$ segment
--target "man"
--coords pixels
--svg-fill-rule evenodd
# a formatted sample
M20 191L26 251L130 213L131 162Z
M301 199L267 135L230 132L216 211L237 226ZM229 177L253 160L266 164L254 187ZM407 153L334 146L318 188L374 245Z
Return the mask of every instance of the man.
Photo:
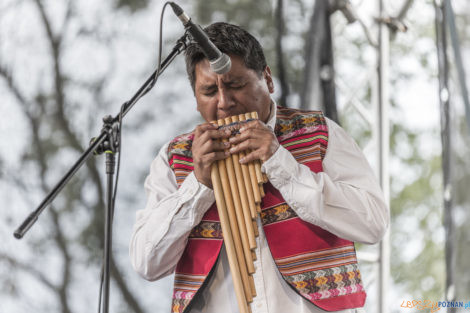
M230 153L251 150L241 162L257 159L263 161L262 170L270 180L265 186L266 195L263 199L261 216L258 220L259 235L257 243L254 279L257 295L251 304L251 312L318 312L331 311L349 313L364 305L365 295L357 265L353 241L374 244L381 239L388 225L389 213L382 194L371 170L361 151L351 138L336 124L323 116L320 112L308 112L276 107L270 96L274 90L274 84L261 47L255 38L239 27L224 23L215 23L205 29L210 38L220 50L231 57L232 67L228 73L221 75L213 73L197 45L190 45L186 52L187 73L196 98L198 110L207 123L196 126L194 132L176 137L162 148L153 163L145 184L148 197L146 208L138 212L130 247L130 253L134 269L147 280L155 280L175 272L175 283L172 305L172 312L239 312L223 243L210 176L210 169L213 162L227 157ZM253 111L258 112L259 120L250 122L240 129L241 135L230 139L227 145L217 139L228 138L229 134L212 125L210 121Z

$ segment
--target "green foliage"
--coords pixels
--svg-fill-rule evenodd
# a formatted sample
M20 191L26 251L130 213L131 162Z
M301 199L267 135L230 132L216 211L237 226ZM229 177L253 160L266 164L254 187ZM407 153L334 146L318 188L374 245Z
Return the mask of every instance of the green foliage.
M441 157L438 151L431 155L424 155L422 151L422 134L412 130L400 123L394 123L392 127L390 142L392 160L399 165L400 171L391 174L391 273L396 284L403 286L412 295L417 298L434 300L443 298L445 287L444 229L442 223L442 196ZM439 135L436 129L433 138L439 139Z
M404 166L404 171L410 165L414 164L419 167L410 170L417 173L416 178L402 188L397 188L392 197L391 204L392 213L391 238L392 259L391 260L393 277L395 282L404 286L413 296L425 299L441 299L444 293L445 271L442 219L441 212L442 204L441 189L433 184L440 177L441 159L439 155L427 160L420 158L417 148L412 156L402 161L409 164ZM411 145L416 141L416 137L413 133L408 136ZM392 187L394 182L392 177Z

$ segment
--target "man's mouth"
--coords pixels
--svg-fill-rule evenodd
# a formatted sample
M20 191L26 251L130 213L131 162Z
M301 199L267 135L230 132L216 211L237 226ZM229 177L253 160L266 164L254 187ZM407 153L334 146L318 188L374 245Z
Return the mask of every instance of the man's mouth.
M217 119L224 119L228 117L237 116L242 115L240 114L244 114L247 112L235 112L231 111L233 112L225 112L217 113Z

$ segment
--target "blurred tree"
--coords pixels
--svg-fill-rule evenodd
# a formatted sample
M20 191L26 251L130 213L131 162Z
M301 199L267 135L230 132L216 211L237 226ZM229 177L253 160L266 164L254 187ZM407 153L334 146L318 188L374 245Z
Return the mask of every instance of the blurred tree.
M286 69L284 64L283 41L283 37L285 33L284 12L284 0L277 0L277 3L275 11L275 23L276 31L275 46L277 62L277 70L279 82L280 82L281 94L279 98L279 105L286 107L287 105L287 98L289 93L289 89L286 74Z
M470 257L470 252L468 248L470 245L470 231L468 225L470 222L470 194L467 189L470 184L470 140L470 125L468 125L465 115L469 113L465 111L460 84L454 62L451 62L451 90L453 93L452 102L451 121L453 130L452 169L452 191L454 207L455 245L455 287L453 291L455 299L461 301L466 301L470 292L470 270L468 266L468 261ZM461 52L464 60L464 70L466 75L466 80L467 90L470 86L470 63L465 61L469 59L468 56L470 52L470 38L468 30L470 27L470 2L462 0L452 2L455 12L455 16ZM454 52L448 51L452 61ZM464 308L457 310L457 312L465 312Z
M34 0L32 8L39 17L38 26L43 29L45 34L43 43L49 52L49 58L41 70L48 73L47 82L39 83L39 88L28 92L15 72L15 68L4 62L0 63L0 77L6 83L7 89L14 99L14 103L19 107L29 127L29 149L24 150L22 158L23 162L22 167L32 169L39 181L31 180L46 194L52 189L51 178L64 169L64 164L59 164L62 157L68 153L75 154L84 152L81 129L74 126L74 111L84 105L70 99L67 94L73 91L74 86L81 84L85 85L89 97L98 103L103 97L103 86L108 83L108 77L104 75L92 83L75 81L76 78L65 69L63 61L67 52L66 37L70 35L74 22L77 22L74 1L64 1L63 20L59 24L51 12L52 8L40 0ZM47 230L42 237L28 240L36 253L27 258L16 258L5 251L0 251L0 259L12 272L21 271L29 274L57 297L57 311L74 312L72 304L74 297L70 297L76 290L72 281L77 274L77 268L80 257L75 243L82 242L89 259L96 269L100 261L100 254L103 244L103 228L104 188L95 159L86 164L86 175L79 174L64 191L64 195L56 201L59 205L51 205L49 209ZM114 284L121 294L122 300L126 307L133 312L144 312L131 289L129 289L117 264L112 260L111 273ZM68 220L77 215L77 210L85 210L89 215L89 221L82 225L74 225L83 228L76 234L66 227ZM50 258L54 253L60 257L58 264L59 277L55 278L42 268L41 264ZM11 182L19 182L27 177L21 176L21 170L8 172ZM82 193L84 184L88 191L97 195L91 201L86 194ZM26 195L33 186L16 184Z
M286 106L298 106L300 90L302 86L302 76L304 63L303 58L304 49L303 38L306 29L305 18L312 8L301 0L286 1L282 0L272 1L243 1L245 0L223 2L212 0L196 1L194 5L195 17L201 24L206 25L216 21L225 21L239 25L252 32L262 45L268 62L276 79L276 100L279 105Z
M445 275L444 244L442 221L442 191L440 179L441 175L438 133L439 126L423 120L419 125L410 124L410 111L419 112L416 107L423 107L425 118L434 117L438 111L437 92L435 88L436 74L433 15L432 2L416 4L410 11L406 22L409 27L408 32L395 34L390 43L390 95L391 107L389 115L391 120L390 156L391 186L391 277L394 283L389 293L392 298L388 300L391 306L391 312L401 312L399 306L400 301L409 299L429 299L437 301L444 298ZM374 69L375 52L373 52L365 34L356 23L346 28L343 22L335 25L336 79L339 92L339 108L342 124L368 153L373 151L370 147L371 134L367 119L362 112L355 109L360 106L375 114L370 106L373 100L373 86L375 77L369 74L367 69ZM352 2L360 16L364 16L365 6ZM374 24L366 21L365 27L373 34L375 30ZM368 300L369 308L375 308L369 304L374 298ZM373 273L365 273L365 279ZM361 245L360 249L371 250ZM427 95L431 92L436 92L431 96ZM388 11L392 16L394 11Z
M329 1L315 1L313 12L310 19L309 28L306 33L305 54L305 64L304 79L301 91L301 108L306 109L318 109L324 111L325 115L337 123L339 123L336 101L335 79L334 76L334 60L332 44L332 38L330 23L330 18L333 8Z
M118 110L116 106L109 110L112 103L123 100L148 72L141 74L143 66L154 61L154 35L151 44L146 41L147 33L139 22L146 18L144 13L152 12L154 24L157 8L148 0L120 0L93 4L101 9L89 9L85 1L30 1L9 1L0 8L0 89L8 117L17 111L18 123L28 130L28 135L11 134L15 139L8 142L22 156L14 163L7 148L0 151L0 175L3 197L21 205L11 205L16 210L3 210L1 214L2 235L11 236L11 230L28 212L18 207L32 209L85 147L88 138L97 133L100 115ZM417 81L424 81L425 88L435 88L435 63L431 1L417 3L410 12L408 34L398 34L391 47L392 145L392 275L396 297L391 304L395 309L406 294L419 299L443 300L444 272L440 163L437 127L417 128L403 117L417 104L407 99L417 92L438 94L435 89L409 89ZM88 312L95 307L102 241L103 174L95 160L90 160L35 226L34 234L29 234L20 248L0 247L0 281L6 293L0 298L7 309L14 304L17 312L36 311ZM119 206L127 208L116 219L116 257L113 268L112 300L117 311L167 312L170 301L171 277L166 285L151 284L145 291L143 281L136 279L126 259L128 237L118 238L133 222L134 211L143 205L141 186L151 158L165 140L196 123L197 113L180 116L182 108L194 108L194 101L184 73L184 66L180 60L164 74L172 80L149 102L160 105L153 110L137 111L126 122L125 132L139 135L139 141L125 143L140 155L131 159L132 173L122 173ZM306 38L314 3L306 0L250 1L241 0L227 1L201 0L181 3L202 26L220 20L242 25L260 39L277 81L279 103L300 107L300 94L304 79ZM332 27L336 69L335 77L341 122L363 148L371 138L370 128L359 115L345 103L357 101L372 103L372 82L367 75L374 57L363 33L357 24L346 26L343 16L333 16ZM469 184L468 137L461 135L465 125L455 115L460 126L455 154L457 173L455 180L458 243L457 268L457 298L465 299L470 289L470 277L467 267L469 234L468 227ZM456 5L461 39L468 55L469 44L470 6L463 0ZM129 41L145 48L133 51L127 40L136 34L130 31L133 26L144 35ZM367 2L353 1L360 12L367 12ZM121 85L115 79L125 73L129 75ZM125 69L121 68L131 60L137 64ZM346 91L345 84L353 85L352 92ZM130 53L131 57L123 58L121 53ZM174 31L181 35L181 24ZM363 273L366 278L373 273Z
M135 12L136 11L147 8L149 0L116 0L115 6L117 7L115 8L126 8L130 9L131 12Z

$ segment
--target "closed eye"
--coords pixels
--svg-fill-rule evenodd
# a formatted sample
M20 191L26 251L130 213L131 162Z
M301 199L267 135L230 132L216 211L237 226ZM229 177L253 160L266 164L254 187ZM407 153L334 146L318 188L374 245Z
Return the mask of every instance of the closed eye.
M211 96L215 95L218 89L217 87L211 86L212 87L203 88L201 93L206 96Z
M206 96L214 96L216 94L216 90L210 90L212 91L208 91L203 94Z
M231 89L236 89L234 90L241 89L247 84L233 84L229 86Z

